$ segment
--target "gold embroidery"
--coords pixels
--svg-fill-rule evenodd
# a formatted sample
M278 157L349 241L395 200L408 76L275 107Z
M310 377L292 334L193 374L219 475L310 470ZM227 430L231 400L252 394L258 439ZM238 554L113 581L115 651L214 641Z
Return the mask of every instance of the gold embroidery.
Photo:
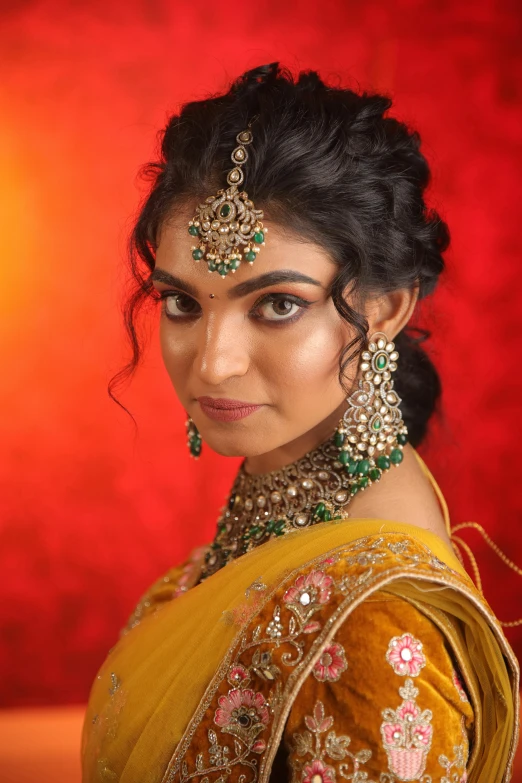
M354 752L348 749L351 744L351 738L346 735L338 735L332 728L335 718L325 715L324 703L317 701L311 716L305 716L304 720L308 731L293 734L293 740L297 756L302 757L310 756L312 758L301 761L292 759L291 764L294 774L294 780L299 780L303 783L335 783L336 777L336 770L341 777L356 783L375 783L368 778L368 773L360 769L372 756L371 750L365 748ZM341 762L335 768L326 761L326 757L332 762Z

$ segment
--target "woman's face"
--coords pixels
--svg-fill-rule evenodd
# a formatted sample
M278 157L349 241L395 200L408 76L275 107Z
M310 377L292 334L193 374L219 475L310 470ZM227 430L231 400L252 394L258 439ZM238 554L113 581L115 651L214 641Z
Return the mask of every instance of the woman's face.
M195 241L187 232L189 213L166 220L160 236L153 279L155 287L163 299L160 326L161 349L166 368L182 405L194 421L204 441L222 455L254 457L281 449L292 456L292 443L299 442L308 450L329 436L346 406L344 393L338 379L340 351L354 336L349 326L338 314L328 291L337 269L325 251L318 246L300 241L269 222L265 243L252 267L243 261L237 272L223 278L216 272L209 273L205 261L195 262L190 253ZM356 374L349 368L348 377Z

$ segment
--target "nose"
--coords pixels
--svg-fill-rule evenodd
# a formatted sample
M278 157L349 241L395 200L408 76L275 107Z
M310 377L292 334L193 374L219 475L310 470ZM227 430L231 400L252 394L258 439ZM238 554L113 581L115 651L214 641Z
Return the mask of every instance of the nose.
M238 323L237 318L221 316L214 314L201 323L201 332L199 337L197 353L194 362L194 369L199 378L206 386L219 386L229 379L245 375L248 369L250 361L246 331L243 322Z

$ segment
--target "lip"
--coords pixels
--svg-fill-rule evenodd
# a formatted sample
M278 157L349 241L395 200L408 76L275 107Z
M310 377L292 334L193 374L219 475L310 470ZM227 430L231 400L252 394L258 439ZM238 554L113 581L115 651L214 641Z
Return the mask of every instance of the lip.
M202 410L209 418L220 421L235 421L247 417L263 406L243 401L227 398L214 398L202 396L197 398Z

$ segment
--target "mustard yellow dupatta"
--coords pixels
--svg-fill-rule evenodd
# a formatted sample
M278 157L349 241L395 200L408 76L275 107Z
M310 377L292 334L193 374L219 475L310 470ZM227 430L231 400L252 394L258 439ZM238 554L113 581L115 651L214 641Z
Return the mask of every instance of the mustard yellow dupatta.
M232 562L204 582L182 593L177 586L191 571L175 569L155 585L141 605L138 618L110 652L93 685L84 726L82 748L83 782L116 781L123 783L174 783L224 781L266 782L292 703L323 649L357 606L382 589L413 604L441 629L464 677L475 715L475 735L468 770L470 783L499 783L510 780L510 770L518 738L518 703L519 671L515 657L493 613L474 586L454 553L435 534L407 524L381 519L349 520L340 523L324 523L268 542ZM220 730L219 710L241 672L252 667L260 673L254 697L261 719L256 728L232 736ZM329 590L300 611L290 605L291 588L305 580L312 584L328 579ZM417 454L418 460L431 481L448 520L446 503L431 473Z

